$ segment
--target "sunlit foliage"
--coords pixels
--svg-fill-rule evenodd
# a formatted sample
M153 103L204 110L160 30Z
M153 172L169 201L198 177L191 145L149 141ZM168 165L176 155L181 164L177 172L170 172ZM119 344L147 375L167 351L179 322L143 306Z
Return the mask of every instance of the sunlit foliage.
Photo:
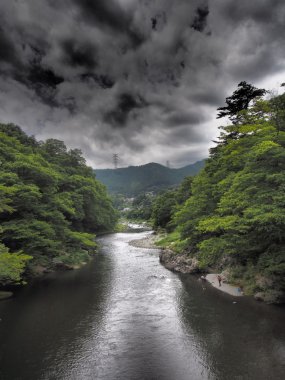
M75 262L74 258L88 255L94 252L96 245L94 241L95 233L112 230L116 221L116 216L111 201L107 195L105 187L96 180L93 169L87 166L80 150L74 149L68 150L63 142L54 139L50 139L44 142L38 142L32 137L28 137L18 126L0 124L0 219L1 227L0 240L1 244L0 257L1 268L0 277L0 285L9 282L20 282L20 278L26 264L30 267L38 265L43 265L52 269L60 260L64 262Z

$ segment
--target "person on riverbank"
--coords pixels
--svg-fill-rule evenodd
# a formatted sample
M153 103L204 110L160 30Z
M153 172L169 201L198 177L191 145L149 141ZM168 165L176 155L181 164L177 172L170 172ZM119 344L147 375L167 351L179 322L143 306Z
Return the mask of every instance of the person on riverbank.
M222 278L219 274L217 277L219 283L219 287L221 287Z

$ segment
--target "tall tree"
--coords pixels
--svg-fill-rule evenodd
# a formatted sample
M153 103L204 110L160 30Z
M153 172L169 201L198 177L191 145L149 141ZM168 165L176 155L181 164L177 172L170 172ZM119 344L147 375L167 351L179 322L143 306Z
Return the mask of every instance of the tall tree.
M239 112L248 109L250 102L255 99L264 95L267 91L264 89L259 89L253 86L245 81L243 81L238 84L238 88L234 92L232 96L226 98L226 102L227 106L218 108L219 112L217 118L229 117L233 124L238 124L242 120L242 116Z

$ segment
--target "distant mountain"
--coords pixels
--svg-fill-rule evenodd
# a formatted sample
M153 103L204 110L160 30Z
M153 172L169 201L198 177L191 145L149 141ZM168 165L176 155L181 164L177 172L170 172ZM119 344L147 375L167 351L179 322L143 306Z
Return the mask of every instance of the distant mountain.
M99 169L95 170L97 179L103 183L111 193L118 193L130 196L135 196L142 192L152 191L157 192L163 189L171 187L181 183L184 177L197 174L204 166L205 159L178 169L172 169L156 163L150 163L140 166L131 166L126 168L110 169Z

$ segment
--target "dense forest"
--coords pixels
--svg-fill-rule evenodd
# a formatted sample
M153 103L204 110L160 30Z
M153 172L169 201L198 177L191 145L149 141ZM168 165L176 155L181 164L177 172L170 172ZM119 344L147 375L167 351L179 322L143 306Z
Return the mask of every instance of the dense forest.
M145 165L137 166L131 166L126 168L110 169L105 169L95 170L97 178L104 184L105 184L110 193L117 194L121 194L125 196L139 196L143 193L148 192L152 192L157 193L170 187L176 186L180 184L184 177L197 174L204 166L205 162L206 161L202 160L178 169L165 167L165 166L155 163L149 163Z
M87 166L83 157L78 149L67 150L63 142L55 139L49 139L44 142L36 141L34 137L29 137L17 126L0 124L0 229L0 286L4 286L22 283L26 277L41 272L61 268L71 267L88 260L97 247L94 239L96 233L112 230L116 222L116 214L104 187L95 177L93 169Z
M180 201L176 190L166 192L155 199L152 205L152 216L154 227L164 227L171 233L162 242L167 245L171 244L171 248L178 253L184 253L198 260L198 269L203 271L213 267L223 271L231 281L241 285L247 294L253 294L269 302L284 302L285 282L285 113L285 94L264 100L265 90L259 90L243 81L232 96L226 99L227 106L220 108L218 117L229 116L231 124L220 127L221 133L215 147L210 150L210 156L204 168L191 182L188 188L188 200ZM185 187L181 194L187 195Z

